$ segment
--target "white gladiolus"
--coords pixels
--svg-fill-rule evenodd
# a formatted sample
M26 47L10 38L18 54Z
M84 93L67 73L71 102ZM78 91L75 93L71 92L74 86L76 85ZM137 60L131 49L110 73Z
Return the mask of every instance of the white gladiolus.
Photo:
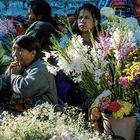
M114 10L110 7L102 7L100 11L101 15L102 15L109 18L115 15L115 14Z
M103 72L101 69L99 69L95 71L95 82L99 83L100 81L100 77L102 76Z
M126 21L127 26L131 29L137 42L140 42L140 27L138 22L136 18L132 17L129 17L125 19Z
M74 35L68 42L68 47L66 48L62 48L62 53L59 49L58 46L56 46L56 50L52 51L52 55L57 58L57 64L60 70L64 71L64 73L72 78L74 82L82 83L81 84L85 90L87 88L88 88L88 92L92 93L93 90L94 92L94 88L97 91L99 90L99 92L103 91L102 86L99 86L101 82L104 87L104 81L103 74L105 74L105 69L107 65L108 62L105 59L105 55L104 55L102 46L99 46L99 43L97 42L94 43L92 48L88 48L90 47L86 45L83 45L83 39L79 34L78 36ZM50 69L51 72L55 71L55 69ZM99 95L98 94L98 92L94 94L97 94L93 96L95 96ZM55 51L58 49L60 51Z
M50 59L51 54L45 51L44 54L45 52L45 57L43 58L45 62L46 61L48 60L49 57Z
M138 26L135 31L134 34L135 38L139 44L140 42L140 26Z
M128 17L126 18L125 19L126 23L128 26L129 27L134 31L136 30L136 29L139 25L137 19L133 17Z
M67 75L71 74L69 73L73 71L73 70L70 65L71 64L67 64L69 63L62 58L61 58L59 59L58 60L57 66L58 65L60 69L65 70L65 72Z
M58 73L56 72L60 70L56 67L50 66L51 65L46 65L49 72L55 75Z
M71 140L72 138L72 134L70 132L64 131L61 135L61 139L64 140Z
M81 82L82 80L81 75L78 76L73 78L74 82Z
M117 27L116 29L112 35L111 39L110 39L112 43L112 48L115 48L116 50L116 46L117 48L120 43L122 38L121 37L121 32Z

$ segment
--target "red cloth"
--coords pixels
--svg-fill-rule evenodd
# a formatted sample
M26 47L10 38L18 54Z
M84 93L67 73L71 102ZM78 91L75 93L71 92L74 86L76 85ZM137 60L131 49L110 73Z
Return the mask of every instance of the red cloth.
M137 0L133 1L133 2L135 9L137 17L137 18L139 21L140 24L140 0Z

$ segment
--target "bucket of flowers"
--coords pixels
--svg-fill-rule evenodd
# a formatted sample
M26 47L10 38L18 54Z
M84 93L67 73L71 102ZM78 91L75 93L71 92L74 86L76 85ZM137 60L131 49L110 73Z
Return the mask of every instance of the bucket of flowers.
M90 109L91 113L91 120L94 121L94 126L98 125L96 121L101 118L104 130L105 133L114 136L112 137L120 136L125 138L126 139L130 140L134 138L135 136L136 124L137 122L136 117L133 113L132 111L133 109L133 104L128 101L123 100L118 98L114 99L112 99L111 95L112 93L108 90L109 91L105 91L96 98Z

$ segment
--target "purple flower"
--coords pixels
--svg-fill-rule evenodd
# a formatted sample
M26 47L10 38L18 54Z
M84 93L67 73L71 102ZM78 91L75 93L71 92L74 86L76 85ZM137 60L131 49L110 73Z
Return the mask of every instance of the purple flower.
M8 30L6 26L5 27L5 22L2 20L0 20L0 35L6 36L4 35L8 34Z
M135 76L132 82L132 87L135 87L140 86L140 74L139 74L135 75Z
M132 51L132 48L128 47L123 47L123 49L122 47L117 55L119 56L117 56L119 61L124 62L125 61L126 63L127 59L127 55L130 54L128 53Z
M119 83L122 87L123 89L127 89L128 87L128 82L126 77L123 77L121 76L118 81L119 81Z
M110 43L110 38L108 37L103 37L101 34L99 37L100 43L98 43L98 48L102 49L104 53L104 56L107 56L108 52L110 49L111 41Z
M5 21L7 28L10 34L11 33L16 33L16 31L15 27L13 23L13 20L6 19Z
M8 19L3 19L5 20L0 20L0 35L3 35L4 36L9 34L16 33L16 30L14 26L13 21Z

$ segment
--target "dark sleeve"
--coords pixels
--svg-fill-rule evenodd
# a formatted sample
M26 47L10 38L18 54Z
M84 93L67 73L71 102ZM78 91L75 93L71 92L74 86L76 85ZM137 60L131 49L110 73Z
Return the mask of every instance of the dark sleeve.
M54 25L49 24L51 23L38 21L34 23L27 29L27 30L25 34L27 34L35 37L39 42L41 46L42 50L45 50L49 52L51 48L50 48L52 45L51 41L50 40L50 39L52 36L53 35L58 38L59 38L59 34L53 26Z
M35 68L33 69L28 73L26 77L24 77L21 75L12 74L11 77L11 85L14 92L19 94L23 97L27 97L36 96L40 95L46 92L47 90L48 92L49 86L49 82L47 78L48 77L49 77L48 73L49 74L46 70Z
M6 75L0 75L0 91L6 90L10 89L10 76Z

